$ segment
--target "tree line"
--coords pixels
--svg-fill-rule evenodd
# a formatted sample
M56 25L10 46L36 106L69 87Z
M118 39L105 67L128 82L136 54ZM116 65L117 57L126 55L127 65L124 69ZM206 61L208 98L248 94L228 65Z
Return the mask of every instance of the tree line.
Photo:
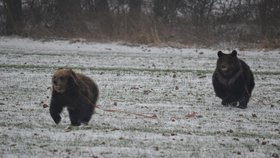
M0 0L0 35L9 35L16 34L24 36L39 37L79 37L103 40L124 40L142 43L150 43L172 41L172 42L187 43L211 44L220 41L258 42L267 40L279 46L280 26L280 0Z

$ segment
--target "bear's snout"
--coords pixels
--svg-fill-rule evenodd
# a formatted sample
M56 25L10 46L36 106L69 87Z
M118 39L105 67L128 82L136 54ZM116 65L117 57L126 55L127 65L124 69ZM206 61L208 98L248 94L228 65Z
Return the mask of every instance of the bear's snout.
M228 70L228 66L226 64L222 64L221 67L222 72L227 72Z

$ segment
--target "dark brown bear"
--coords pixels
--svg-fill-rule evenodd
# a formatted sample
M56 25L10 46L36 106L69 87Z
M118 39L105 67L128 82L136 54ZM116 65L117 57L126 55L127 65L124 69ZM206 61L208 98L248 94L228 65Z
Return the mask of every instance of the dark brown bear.
M253 74L249 67L245 62L240 59L237 58L237 53L234 49L231 54L224 54L224 53L220 51L217 53L219 58L218 58L215 72L214 72L212 80L214 88L216 95L217 96L222 99L222 105L229 106L227 105L235 106L239 103L240 104L236 107L243 108L243 109L247 108L247 103L248 103L251 96L252 91L255 85L254 80Z
M58 69L54 74L52 78L52 94L50 106L50 114L56 124L58 124L61 120L60 114L65 106L69 112L70 122L71 120L71 125L75 126L79 126L81 123L88 124L91 118L95 108L99 93L97 85L88 77L84 75L75 72L70 69Z

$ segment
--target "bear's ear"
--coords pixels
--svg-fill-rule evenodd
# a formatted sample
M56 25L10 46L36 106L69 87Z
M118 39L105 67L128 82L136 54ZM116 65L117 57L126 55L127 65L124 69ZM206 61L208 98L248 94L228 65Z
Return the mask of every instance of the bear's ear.
M233 57L237 57L237 51L235 50L233 50L231 54Z
M225 55L222 51L220 51L217 53L218 57L221 57Z

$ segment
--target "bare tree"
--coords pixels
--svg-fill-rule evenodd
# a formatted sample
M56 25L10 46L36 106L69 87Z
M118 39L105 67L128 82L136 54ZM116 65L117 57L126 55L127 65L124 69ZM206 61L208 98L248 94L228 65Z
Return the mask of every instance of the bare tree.
M80 0L58 0L54 1L56 2L56 9L58 16L61 16L59 17L66 19L64 18L70 19L68 18L73 18L73 15L79 15L81 12L81 5Z
M4 12L6 19L6 34L9 35L13 34L14 33L19 33L20 26L21 28L22 26L22 1L20 0L3 0L4 8Z
M109 10L109 5L107 0L95 0L95 12L98 14L108 14Z
M166 22L170 22L174 20L178 14L177 12L179 8L184 6L185 3L184 0L154 0L153 3L153 10L155 18L158 19L162 20Z
M26 33L27 35L36 34L42 35L46 34L70 37L75 36L83 36L97 38L146 41L158 41L171 40L189 42L213 41L218 40L227 40L230 36L230 40L254 41L254 39L261 41L261 38L269 38L278 41L280 34L280 0L0 0L0 34L17 34Z
M129 13L130 17L135 18L139 18L139 17L141 13L142 0L129 0L128 4L129 6Z
M280 27L280 0L261 0L259 4L260 23L261 27L261 31L263 35L266 35L268 30L268 28L275 27Z
M211 14L212 14L213 9L214 5L217 1L218 0L186 0L186 5L185 9L187 9L187 13L188 11L191 15L192 21L197 28L200 28L204 26L207 22L209 26L210 19L209 19Z

